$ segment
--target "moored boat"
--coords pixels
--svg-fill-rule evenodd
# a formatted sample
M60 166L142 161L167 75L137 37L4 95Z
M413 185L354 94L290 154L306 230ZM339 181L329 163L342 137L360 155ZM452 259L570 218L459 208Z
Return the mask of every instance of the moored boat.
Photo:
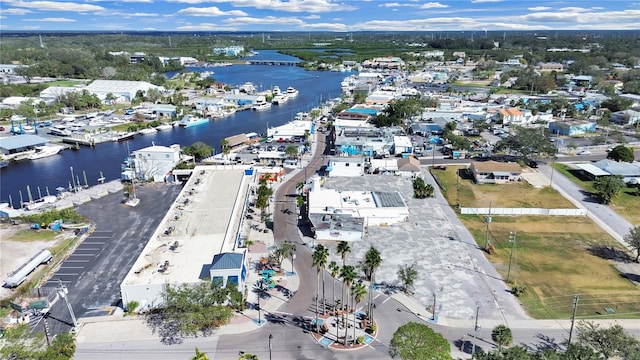
M35 147L35 152L29 155L27 159L34 160L54 155L58 154L60 151L64 149L64 146L56 145L47 145L43 146L39 146Z
M271 108L271 103L261 99L261 100L256 101L252 107L252 110L261 111L261 110L265 110Z
M62 125L53 125L55 126L51 126L49 130L49 134L57 136L70 136L72 132L68 130L66 126Z
M167 123L163 123L155 127L156 130L160 131L169 130L173 128L173 125Z
M288 95L286 94L281 94L274 96L274 98L272 99L272 103L276 105L279 105L287 101L288 99Z
M178 124L179 126L187 128L190 127L207 123L210 120L207 118L198 117L190 115L186 115Z
M152 134L157 133L158 130L156 128L152 127L147 127L149 128L145 128L138 131L139 134L143 135L148 134Z
M293 87L289 86L286 91L286 95L289 97L296 97L298 94L299 93L298 90Z

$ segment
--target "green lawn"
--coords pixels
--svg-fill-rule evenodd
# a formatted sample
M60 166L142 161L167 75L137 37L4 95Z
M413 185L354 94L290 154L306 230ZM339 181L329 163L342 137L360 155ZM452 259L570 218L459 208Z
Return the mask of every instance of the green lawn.
M41 241L49 241L55 238L55 237L59 233L51 230L40 230L24 229L26 230L21 230L12 235L11 238L6 240L20 241L22 242Z
M640 198L637 194L637 189L625 187L620 192L617 197L615 197L609 206L620 215L633 224L640 224ZM581 178L579 172L575 171L570 165L559 163L554 163L554 168L586 191L594 193L593 181L587 179Z
M54 86L67 87L71 87L77 85L85 84L86 82L81 81L61 80L57 80L59 81L55 81L46 83L49 87Z
M511 282L526 287L526 293L519 298L529 316L536 318L570 318L574 294L580 294L580 303L576 316L588 318L640 318L640 289L618 271L610 260L613 255L628 259L628 255L620 244L587 217L515 216L493 216L489 229L489 238L495 250L493 254L487 256L502 276L506 279L512 244L509 240L511 232L515 232L516 244L510 276ZM458 195L462 206L486 206L490 198L494 207L535 207L552 208L573 206L552 189L537 189L521 183L500 185L477 185L466 179L456 179L456 167L449 167L446 171L433 170L439 181L445 188L444 193L450 205L455 205ZM473 235L479 245L484 247L487 237L485 216L459 215L461 220ZM612 309L614 313L609 313L604 309ZM458 186L461 191L456 196Z

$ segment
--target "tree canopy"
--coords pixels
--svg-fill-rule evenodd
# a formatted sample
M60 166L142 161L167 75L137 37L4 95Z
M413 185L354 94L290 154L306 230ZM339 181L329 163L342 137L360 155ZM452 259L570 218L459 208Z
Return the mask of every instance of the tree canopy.
M437 100L426 97L413 96L404 98L392 100L384 110L378 115L374 121L374 123L377 127L396 126L404 125L404 121L421 114L426 107L435 107L439 104Z
M625 185L622 176L618 175L613 175L611 176L606 176L598 177L594 182L593 186L596 191L595 196L600 200L602 204L608 205L617 196L620 191Z
M517 127L514 132L504 139L498 142L496 145L496 150L502 150L525 159L530 159L536 156L545 156L552 157L557 154L557 148L540 130L532 128Z
M622 145L618 145L608 152L607 158L614 160L618 162L627 162L632 163L635 159L634 152L632 148Z
M640 257L640 225L636 226L630 230L629 234L625 235L624 240L636 253L635 263L636 261L637 263Z
M213 147L203 142L198 141L189 146L182 147L182 153L193 156L198 160L199 160L211 155L213 151Z
M425 359L436 360L448 360L452 359L450 352L450 344L442 335L436 332L426 325L414 322L409 322L396 330L390 342L389 353L393 358L399 358L405 360L421 360Z

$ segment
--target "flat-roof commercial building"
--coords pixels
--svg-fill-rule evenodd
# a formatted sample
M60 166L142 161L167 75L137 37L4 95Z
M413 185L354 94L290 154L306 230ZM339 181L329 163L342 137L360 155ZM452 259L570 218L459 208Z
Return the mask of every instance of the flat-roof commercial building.
M240 290L244 287L247 274L247 258L246 249L237 247L243 212L256 177L254 170L241 167L221 169L211 166L200 166L195 168L193 174L153 235L121 284L122 302L126 304L131 301L138 301L142 310L162 306L165 287L207 281L221 280L225 284L230 281L237 283Z
M309 218L315 230L316 239L327 240L337 240L354 241L362 239L364 230L367 226L390 225L409 220L409 210L405 200L400 192L343 191L321 188L319 178L313 178L312 187L308 193L309 213Z

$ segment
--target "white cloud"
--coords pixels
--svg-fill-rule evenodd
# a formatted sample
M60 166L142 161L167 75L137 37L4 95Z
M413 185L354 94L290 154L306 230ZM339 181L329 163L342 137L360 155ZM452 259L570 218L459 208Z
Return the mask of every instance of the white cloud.
M622 11L586 12L539 12L516 17L515 21L521 21L540 24L549 23L564 23L563 29L571 29L578 25L584 25L585 28L593 29L593 28L607 23L612 24L618 23L620 27L629 28L626 22L633 23L637 29L637 21L640 17L640 10L624 10ZM609 29L617 29L617 27L610 27ZM600 29L607 29L601 26Z
M129 14L122 14L122 16L129 17L157 17L161 16L157 13L131 13Z
M533 11L535 12L551 10L551 7L543 6L536 6L538 7L534 7L528 8L529 11Z
M450 6L442 4L438 2L432 2L426 3L421 5L416 3L405 3L391 2L389 3L384 3L377 6L382 7L392 8L403 7L413 7L422 9L443 8L447 8Z
M336 23L315 23L313 24L305 24L301 26L302 28L307 29L323 30L330 31L335 31L340 32L347 31L348 27L344 24Z
M288 12L301 12L318 13L342 11L353 11L359 9L351 5L338 3L328 0L267 0L269 1L261 0L168 0L168 1L181 3L198 4L206 2L211 3L228 3L236 7L250 7L258 9Z
M218 24L210 23L203 23L195 25L190 24L176 27L176 30L181 31L237 31L238 27L222 26Z
M239 26L244 25L279 25L300 26L305 24L302 20L295 18L287 17L283 17L267 16L262 18L247 17L231 18L224 20L225 24L226 23L234 24Z
M447 8L450 6L448 5L442 4L439 2L430 2L428 3L422 4L420 7L420 9L443 8Z
M589 9L580 7L564 7L557 10L564 12L575 12L580 13L589 11Z
M76 20L75 19L63 18L42 18L38 19L23 19L23 21L36 22L76 22Z
M247 16L248 14L243 11L238 10L226 11L221 11L218 7L212 6L214 7L203 8L191 7L179 10L178 13L179 14L190 16L205 16L209 17L226 16Z
M311 20L315 19L319 19L322 18L318 15L308 15L310 16L305 16L304 19L308 19Z
M11 8L12 9L8 9L2 10L2 13L6 14L17 15L24 15L28 13L32 13L32 11L30 10L25 9Z
M87 12L92 12L105 10L105 8L100 6L88 4L68 2L40 1L5 0L6 4L13 6L38 10L43 11L55 11L78 12L82 13Z
M503 0L471 0L472 3L495 3L505 1Z

